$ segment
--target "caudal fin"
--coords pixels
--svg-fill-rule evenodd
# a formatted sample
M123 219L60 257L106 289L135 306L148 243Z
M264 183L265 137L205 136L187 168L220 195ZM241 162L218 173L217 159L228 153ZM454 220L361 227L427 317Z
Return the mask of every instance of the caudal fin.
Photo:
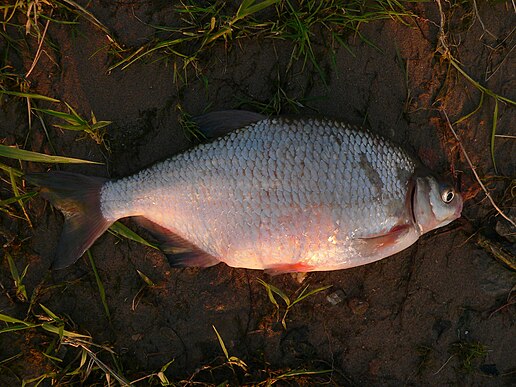
M57 269L65 268L77 261L99 236L105 232L113 222L105 219L102 214L100 204L100 190L106 179L67 172L55 172L29 174L24 177L29 183L39 186L41 196L47 200L64 214L65 221L52 268Z

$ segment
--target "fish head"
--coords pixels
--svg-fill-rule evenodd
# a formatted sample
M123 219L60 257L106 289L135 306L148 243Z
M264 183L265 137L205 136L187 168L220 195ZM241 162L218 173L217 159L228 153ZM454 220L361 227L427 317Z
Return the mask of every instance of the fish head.
M415 223L419 229L420 234L423 234L434 229L445 226L454 220L460 217L463 205L463 200L461 194L450 184L439 180L430 174L429 176L416 177L412 193L412 212Z

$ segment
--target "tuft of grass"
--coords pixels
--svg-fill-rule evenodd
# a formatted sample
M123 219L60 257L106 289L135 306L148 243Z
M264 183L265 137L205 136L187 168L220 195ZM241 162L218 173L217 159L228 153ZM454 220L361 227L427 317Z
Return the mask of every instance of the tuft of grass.
M176 110L178 113L178 121L186 136L190 141L195 139L196 141L201 142L206 141L206 137L200 130L198 125L193 118L191 114L184 110L183 106L180 104L176 104Z
M22 380L21 386L32 385L38 385L46 381L52 385L57 384L65 385L85 382L92 373L100 372L108 380L114 379L122 385L130 385L128 380L99 358L99 352L106 352L114 356L113 350L106 346L93 343L90 336L82 334L66 329L66 321L48 308L39 303L42 312L34 316L39 322L18 319L5 314L0 314L0 320L7 325L0 330L0 334L22 334L25 330L30 330L39 335L48 336L47 340L42 341L42 345L48 344L48 348L32 348L31 353L39 353L49 360L49 366L44 373L35 377ZM63 346L76 349L76 355L71 363L65 363L62 357L64 352L59 350Z
M474 371L478 365L478 362L485 357L488 353L488 348L484 345L478 342L470 342L460 341L451 345L450 350L451 355L458 357L459 366L460 370L466 373L470 373Z
M0 329L0 334L8 332L13 332L28 329L42 328L46 332L58 335L60 339L66 338L77 339L89 339L89 336L76 333L65 329L65 322L54 313L44 306L40 304L40 306L46 314L37 316L43 322L35 323L18 319L4 314L0 314L0 320L8 324L7 327Z
M32 119L32 115L36 116L42 124L48 139L49 137L46 128L44 117L46 116L63 121L52 125L55 127L61 129L82 132L89 136L98 144L103 144L107 150L109 149L104 140L105 129L112 121L98 121L94 113L90 111L90 118L86 119L81 116L77 112L71 105L66 102L61 102L60 100L40 94L24 91L0 90L0 94L3 94L25 99L27 105L29 125L31 128ZM65 112L52 109L38 108L36 102L37 101L47 102L57 104L63 103L69 112ZM22 87L25 89L28 85Z
M144 283L144 285L140 287L140 288L133 298L131 305L131 311L135 311L143 294L144 291L148 288L156 288L158 285L153 281L145 274L141 271L137 269L136 271Z
M79 23L78 19L84 19L93 25L105 35L110 45L117 49L121 49L121 47L114 38L107 27L102 23L90 12L85 8L73 0L38 0L26 1L18 0L16 1L7 2L0 6L0 22L3 31L2 35L9 37L10 35L4 32L10 28L21 31L26 35L30 35L37 40L38 44L45 40L45 25L52 23L64 25L75 25Z
M233 365L237 366L243 370L245 372L247 371L248 367L246 363L237 357L235 356L230 356L225 344L221 336L214 325L212 325L212 327L217 337L220 346L226 358L227 364L231 366L232 367Z
M289 95L287 91L285 90L288 82L278 71L272 86L274 91L271 97L264 102L258 100L253 98L237 98L236 108L240 108L245 107L268 116L284 114L288 112L299 113L302 109L309 108L313 110L308 104L312 101L322 98L323 97L315 97L307 98L303 97L299 98Z
M285 304L285 311L281 320L282 325L285 330L287 329L286 319L288 314L293 307L298 303L309 297L327 289L331 287L332 285L325 286L312 290L308 292L309 285L303 288L297 296L293 299L285 294L283 291L273 285L266 282L261 279L257 279L260 284L265 288L270 301L276 308L279 314L280 307L274 295L275 294L281 298Z
M16 290L16 298L22 302L27 302L28 298L26 288L23 282L28 270L29 265L26 265L21 274L19 274L17 267L12 257L8 252L4 250L4 254L8 262L10 270L14 283Z
M59 119L65 122L60 124L52 124L57 128L74 131L79 131L87 134L98 144L104 144L104 133L103 129L107 126L111 124L111 121L98 121L93 112L90 113L91 117L87 120L80 116L66 101L65 104L69 111L68 113L49 109L33 108L34 111L40 112Z
M155 38L144 45L127 50L116 52L124 58L111 66L110 71L116 68L125 69L136 62L151 57L173 61L174 80L186 80L188 67L193 67L198 74L200 70L198 63L198 58L217 42L223 42L227 45L238 40L248 38L258 38L289 41L293 46L289 68L298 60L302 60L304 69L306 64L310 63L324 82L326 77L320 65L315 47L318 34L330 37L331 45L330 50L331 56L335 55L335 50L341 46L348 50L344 37L352 32L369 44L374 45L358 31L362 24L384 19L395 19L407 24L414 15L406 9L405 4L418 1L381 0L373 2L365 2L361 0L330 0L326 1L310 0L242 0L235 12L233 3L215 2L202 5L195 1L183 0L173 9L181 23L171 26L152 26L155 30Z

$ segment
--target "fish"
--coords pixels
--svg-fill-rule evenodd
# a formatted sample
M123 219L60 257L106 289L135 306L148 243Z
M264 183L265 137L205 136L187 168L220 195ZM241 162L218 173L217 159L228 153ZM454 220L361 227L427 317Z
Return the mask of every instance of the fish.
M372 131L331 118L268 117L252 112L230 110L205 114L196 119L200 130L212 139L130 176L117 179L108 179L58 171L27 174L26 181L39 187L39 194L64 214L64 224L52 267L59 270L73 264L118 219L132 217L155 236L172 267L208 267L223 262L231 267L264 270L272 274L339 270L367 264L395 254L414 244L423 234L448 224L461 216L463 200L459 191L436 176L402 148Z

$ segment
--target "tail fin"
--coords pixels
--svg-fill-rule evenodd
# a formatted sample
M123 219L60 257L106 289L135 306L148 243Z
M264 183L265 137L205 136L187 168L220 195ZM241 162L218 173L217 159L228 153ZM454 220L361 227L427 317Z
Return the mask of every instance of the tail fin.
M105 232L113 222L105 219L102 214L100 204L100 191L102 186L107 179L66 172L31 173L24 177L30 183L40 187L40 195L47 200L64 214L65 221L53 264L53 269L59 269L67 267L77 261L99 236Z

